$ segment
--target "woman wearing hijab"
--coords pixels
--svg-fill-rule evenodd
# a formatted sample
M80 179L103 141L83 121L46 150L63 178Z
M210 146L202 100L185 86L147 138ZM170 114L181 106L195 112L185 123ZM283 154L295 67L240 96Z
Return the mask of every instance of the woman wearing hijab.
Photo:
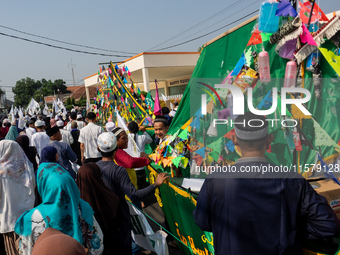
M34 171L33 166L30 162L21 148L15 141L3 140L0 143L0 223L0 232L4 238L5 248L8 255L18 254L15 243L18 237L14 232L15 224L17 220L25 211L33 208L35 199L34 191L35 185Z
M10 140L15 141L16 139L19 135L17 127L15 125L11 125L8 131L8 132L5 137L5 140Z
M32 255L42 255L46 254L51 255L61 255L59 254L68 255L85 255L87 254L86 250L81 244L71 237L55 229L51 228L47 228L41 235L38 239L33 249Z
M89 203L94 211L94 215L103 232L104 238L104 254L123 254L123 250L118 250L123 246L119 242L118 221L117 223L116 213L119 202L119 199L117 195L105 185L101 178L101 173L99 167L95 163L91 162L83 165L79 169L76 181L79 188L82 199Z
M56 163L58 159L57 149L55 147L51 146L47 146L41 151L41 155L39 164L46 163Z
M31 146L29 146L29 137L26 135L21 135L16 138L16 141L20 146L29 160L33 165L34 169L34 171L36 171L38 167L38 165L36 161L37 151L35 147Z
M27 255L32 253L32 250L39 236L49 227L56 229L73 238L86 248L88 248L88 254L102 254L103 250L103 234L94 216L94 212L89 204L80 198L80 193L76 184L70 174L57 163L47 163L45 162L40 164L37 172L38 176L37 180L38 190L43 202L38 206L24 213L17 221L15 227L15 232L20 235L19 242L19 250L20 254Z

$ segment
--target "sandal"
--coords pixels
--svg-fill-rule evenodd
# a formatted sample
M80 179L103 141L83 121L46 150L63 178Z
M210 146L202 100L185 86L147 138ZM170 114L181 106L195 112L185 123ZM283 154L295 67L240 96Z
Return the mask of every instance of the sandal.
M178 248L178 247L175 240L173 241L171 241L167 244L173 248Z

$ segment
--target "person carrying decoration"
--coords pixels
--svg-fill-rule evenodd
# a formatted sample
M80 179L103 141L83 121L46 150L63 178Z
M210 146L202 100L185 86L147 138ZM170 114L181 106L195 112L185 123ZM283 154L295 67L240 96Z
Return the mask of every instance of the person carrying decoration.
M140 156L144 157L148 157L148 156L145 152L145 145L153 142L153 140L149 134L146 131L144 126L139 127L137 123L133 121L128 124L128 128L131 135L133 136L133 140L136 146L137 146L140 153ZM137 177L137 183L138 189L141 189L146 187L146 174L144 170L144 167L137 167L135 169ZM143 134L138 134L138 130L139 131L143 132Z
M150 161L147 157L143 157L143 155L147 156L145 155L147 154L141 154L142 157L133 157L128 154L124 149L128 149L128 144L129 142L128 137L124 129L118 127L114 129L113 128L112 133L116 136L117 140L117 151L114 159L116 164L125 168L130 178L132 183L135 187L137 190L137 176L135 170L135 168L140 168L146 166L151 163L150 162Z
M105 132L98 137L98 149L102 156L102 160L96 163L100 169L103 181L107 187L113 191L118 197L120 201L117 210L117 216L119 224L120 242L123 246L124 252L123 254L130 255L132 254L132 242L131 231L132 227L130 217L129 207L125 199L126 194L132 201L134 203L141 200L154 193L156 188L162 185L162 184L168 177L166 173L160 173L157 177L155 183L141 190L137 190L133 184L132 184L125 168L116 164L114 159L117 159L117 152L123 149L118 149L118 144L123 142L122 141L118 142L116 136L111 132ZM122 129L119 131L117 127L113 132L119 136L118 140L127 140L126 132Z
M340 233L340 222L325 198L317 193L308 182L299 174L295 172L275 171L269 169L280 169L280 166L268 163L265 158L265 152L273 140L274 136L268 133L268 123L265 117L247 112L243 115L239 115L235 121L235 135L231 135L232 142L240 147L242 156L233 167L233 171L216 172L208 176L205 180L197 199L197 206L193 213L196 224L203 230L212 232L214 237L214 247L216 255L229 253L235 255L242 254L303 254L301 245L304 239L314 239L334 236ZM260 171L245 171L248 169L260 169Z

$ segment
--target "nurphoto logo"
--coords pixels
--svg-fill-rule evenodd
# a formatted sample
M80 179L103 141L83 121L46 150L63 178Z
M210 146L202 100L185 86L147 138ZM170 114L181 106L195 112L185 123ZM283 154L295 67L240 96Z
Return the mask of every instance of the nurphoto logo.
M293 119L285 119L286 113L286 106L294 104L304 115L312 115L302 104L309 101L311 97L310 91L306 89L302 88L288 87L283 87L281 90L281 115L284 117L280 124L284 127L293 127L297 126L298 122ZM215 87L217 88L228 89L231 93L233 97L232 102L232 106L233 104L231 115L244 115L244 97L243 93L241 89L235 86L226 84L216 84ZM271 114L276 111L278 102L277 97L278 93L276 87L272 88L272 103L271 108L264 110L255 109L253 102L252 89L250 86L247 90L248 99L247 104L249 109L253 114L262 116ZM246 125L246 123L233 123L233 120L229 121L225 119L214 119L213 122L214 127L218 124L229 125L233 126L233 124L241 124ZM203 93L201 97L202 115L207 115L207 95ZM249 121L248 125L254 127L260 127L264 125L263 121L259 119L254 119ZM302 98L287 99L286 97L288 93L302 93L306 96ZM278 121L281 119L265 119L273 125L274 121ZM255 125L251 123L260 123L260 124Z

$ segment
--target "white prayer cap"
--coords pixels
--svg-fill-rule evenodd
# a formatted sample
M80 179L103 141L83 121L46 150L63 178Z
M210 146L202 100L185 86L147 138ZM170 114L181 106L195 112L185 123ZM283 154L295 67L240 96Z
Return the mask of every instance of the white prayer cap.
M59 127L63 127L64 126L64 122L61 120L60 120L56 122L57 126Z
M107 132L110 132L115 128L115 124L112 122L107 122L105 127Z
M37 120L35 123L35 124L36 127L40 127L44 126L44 122L40 120Z
M115 135L111 132L105 132L100 135L99 136L97 141L98 147L102 152L110 152L114 150L116 148L117 144L117 139Z
M72 109L71 112L76 112L76 110L74 109Z
M78 114L77 117L77 119L79 119L83 117L81 114Z

